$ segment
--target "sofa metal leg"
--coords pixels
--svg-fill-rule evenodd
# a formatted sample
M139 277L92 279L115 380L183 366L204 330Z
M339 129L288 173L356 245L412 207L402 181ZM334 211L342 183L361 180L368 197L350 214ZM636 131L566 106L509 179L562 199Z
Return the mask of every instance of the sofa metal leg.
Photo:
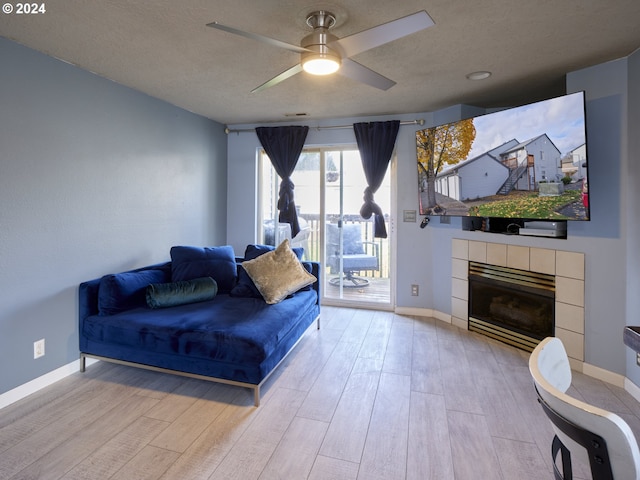
M254 403L255 407L259 407L260 405L260 387L259 385L255 385L257 386L253 387L254 393Z
M80 372L85 372L86 368L86 359L85 355L81 353L80 356Z

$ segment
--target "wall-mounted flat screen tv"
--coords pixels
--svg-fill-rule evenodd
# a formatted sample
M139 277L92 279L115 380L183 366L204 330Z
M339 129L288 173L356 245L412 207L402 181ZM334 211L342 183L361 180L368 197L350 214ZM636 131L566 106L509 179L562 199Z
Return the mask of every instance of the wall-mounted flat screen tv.
M508 109L418 131L416 135L420 215L435 215L546 220L589 220L587 153L584 92L578 92L518 107Z

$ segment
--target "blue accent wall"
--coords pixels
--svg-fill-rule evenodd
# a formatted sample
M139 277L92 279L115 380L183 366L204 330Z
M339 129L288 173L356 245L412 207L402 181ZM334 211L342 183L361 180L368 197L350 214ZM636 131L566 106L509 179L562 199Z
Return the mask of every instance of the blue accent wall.
M227 152L223 126L7 40L0 38L0 395L78 359L77 287L80 282L108 273L167 260L172 244L215 245L226 242ZM46 339L45 357L33 359L33 341Z
M638 50L628 58L628 132L628 155L629 159L626 180L625 191L629 193L627 199L628 205L625 222L627 226L626 291L627 311L626 320L627 325L640 325L640 183L640 50ZM636 362L636 353L626 347L627 361L627 376L635 385L640 386L640 368Z

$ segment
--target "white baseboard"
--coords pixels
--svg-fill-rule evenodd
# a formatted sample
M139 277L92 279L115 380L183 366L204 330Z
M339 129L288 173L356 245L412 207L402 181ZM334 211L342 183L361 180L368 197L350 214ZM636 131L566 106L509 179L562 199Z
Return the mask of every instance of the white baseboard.
M433 317L439 320L449 324L452 324L452 315L448 314L434 310L433 313Z
M626 377L622 375L609 371L593 365L589 364L585 362L583 365L583 373L589 376L619 387L624 389Z
M630 380L629 379L625 377L624 380L624 389L633 397L638 401L640 402L640 387L639 387Z
M10 405L44 388L57 382L70 375L79 371L79 359L17 387L1 395L0 396L0 409ZM98 361L93 359L87 359L87 366Z
M394 310L395 313L403 315L409 315L427 317L433 317L433 313L434 313L432 309L421 308L415 307L406 307L396 306Z
M451 324L451 315L431 309L412 307L400 307L396 306L394 312L398 314L418 316L435 318L441 321Z
M635 384L628 378L622 375L585 363L583 365L583 373L587 375L624 389L628 393L637 401L640 402L640 387Z

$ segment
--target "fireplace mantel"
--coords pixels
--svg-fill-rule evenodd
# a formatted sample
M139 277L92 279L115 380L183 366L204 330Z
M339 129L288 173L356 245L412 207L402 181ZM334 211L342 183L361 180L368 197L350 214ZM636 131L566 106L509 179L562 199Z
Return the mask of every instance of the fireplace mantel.
M585 265L583 253L459 239L452 239L452 323L461 328L468 329L468 262L471 261L554 275L556 284L555 319L555 335L562 340L573 365L577 368L584 362L584 293Z

